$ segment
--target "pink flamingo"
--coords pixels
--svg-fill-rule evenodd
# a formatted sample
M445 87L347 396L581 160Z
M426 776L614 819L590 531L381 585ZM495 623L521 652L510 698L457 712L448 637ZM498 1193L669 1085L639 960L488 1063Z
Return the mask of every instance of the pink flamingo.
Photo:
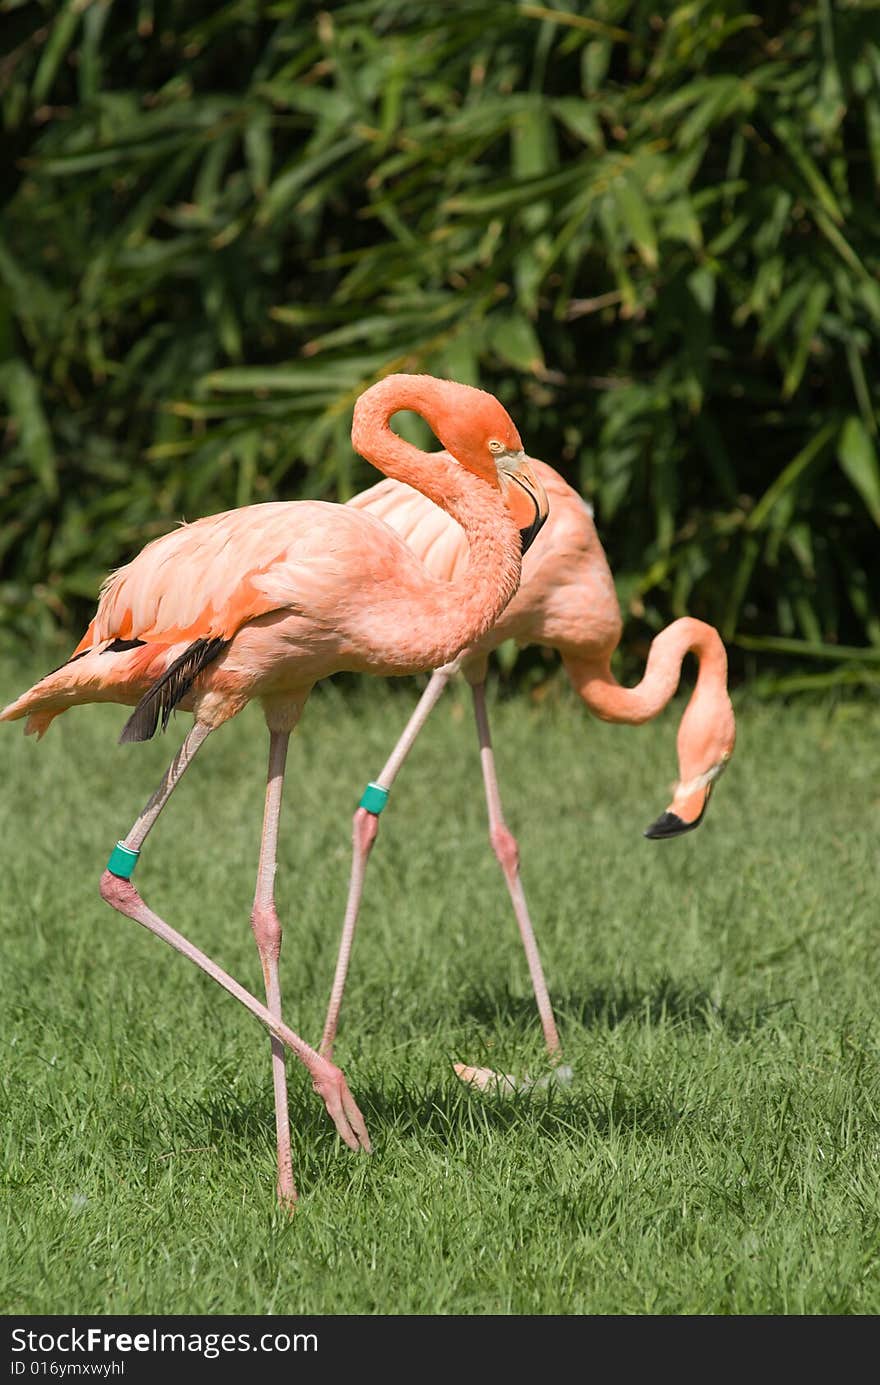
M540 538L524 560L519 590L491 629L450 663L436 670L382 772L368 787L353 818L353 854L349 893L336 971L320 1051L332 1054L369 853L378 833L378 816L405 758L450 679L461 669L471 685L492 845L503 872L522 939L554 1077L565 1082L571 1071L561 1066L561 1045L520 876L518 844L504 821L486 709L485 683L489 654L507 639L557 648L572 684L591 711L603 720L637 725L653 718L667 705L678 685L682 661L689 651L699 659L698 678L678 732L679 779L669 806L644 833L652 839L670 838L699 826L715 782L734 750L735 722L726 684L727 662L723 644L715 628L691 618L678 619L653 639L643 680L633 689L617 684L609 665L623 626L612 576L587 503L551 467L537 461L533 466L550 500L550 516ZM459 525L408 487L387 479L353 498L348 504L362 513L374 514L396 529L434 574L454 580L467 562L467 548ZM510 1076L456 1064L459 1077L478 1086L523 1086Z
M278 825L288 742L315 681L342 670L397 676L440 665L485 633L517 590L522 554L546 517L547 499L531 470L517 430L502 404L484 391L428 376L397 374L370 387L355 403L351 442L384 474L409 483L454 516L466 537L467 573L450 582L433 574L394 531L375 517L341 505L309 501L255 505L197 520L155 540L104 583L95 617L69 660L0 712L2 721L27 717L25 732L41 736L55 717L75 704L105 701L136 705L120 736L122 742L147 740L176 706L194 712L194 722L160 785L109 860L99 887L105 901L182 952L245 1005L271 1033L280 1203L290 1206L296 1197L291 1165L284 1044L304 1063L342 1138L352 1149L370 1149L366 1127L340 1070L282 1023L278 965L282 935L274 898ZM207 736L256 697L262 705L269 731L269 769L252 923L265 981L267 1004L263 1005L145 905L130 879L139 851L178 782ZM414 410L428 422L446 450L426 454L393 433L388 421L400 409Z

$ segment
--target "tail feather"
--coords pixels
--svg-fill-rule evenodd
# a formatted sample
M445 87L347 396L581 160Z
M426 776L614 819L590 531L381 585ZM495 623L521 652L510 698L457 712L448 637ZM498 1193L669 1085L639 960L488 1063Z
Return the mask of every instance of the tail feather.
M147 739L156 729L160 714L164 730L173 707L185 696L201 669L221 652L227 641L220 639L201 639L188 645L170 645L120 638L79 651L0 711L0 722L26 718L25 733L41 738L54 718L74 705L105 701L138 704L121 737L126 741Z
M28 736L35 734L38 740L42 738L51 723L61 712L51 711L44 711L30 714L25 721L24 733Z
M0 721L11 721L26 718L25 735L35 734L41 738L54 716L59 715L64 709L63 702L49 708L41 704L41 684L54 677L56 670L29 690L0 710Z
M189 690L198 674L230 643L220 636L209 639L198 639L186 649L152 685L141 698L125 725L119 738L120 743L142 742L149 739L155 734L161 715L162 731L166 729L172 711Z

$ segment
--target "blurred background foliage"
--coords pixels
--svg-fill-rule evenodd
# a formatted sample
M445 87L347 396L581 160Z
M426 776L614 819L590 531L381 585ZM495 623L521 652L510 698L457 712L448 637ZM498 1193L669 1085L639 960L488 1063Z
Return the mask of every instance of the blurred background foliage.
M74 632L90 614L102 575L180 519L273 497L345 499L377 477L349 446L351 405L362 388L388 370L422 370L482 385L506 402L531 453L552 463L592 501L627 619L623 652L633 667L656 629L686 611L719 626L737 678L757 674L765 690L880 682L880 469L877 451L880 225L880 8L870 3L684 3L360 0L339 4L244 0L1 0L0 86L7 153L0 175L0 394L5 420L0 482L0 623L10 639ZM418 420L403 427L422 442Z

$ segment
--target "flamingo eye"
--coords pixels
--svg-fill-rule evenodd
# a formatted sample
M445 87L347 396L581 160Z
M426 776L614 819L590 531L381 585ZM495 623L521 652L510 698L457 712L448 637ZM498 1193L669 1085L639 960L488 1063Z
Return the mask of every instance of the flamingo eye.
M491 452L496 455L500 454L506 450L504 445L500 440L492 439L488 443L488 447Z

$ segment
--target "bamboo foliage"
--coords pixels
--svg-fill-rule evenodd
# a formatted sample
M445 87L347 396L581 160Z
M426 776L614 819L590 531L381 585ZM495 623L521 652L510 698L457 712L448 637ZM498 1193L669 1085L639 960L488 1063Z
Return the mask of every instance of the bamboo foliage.
M104 572L181 518L275 496L346 498L375 477L349 447L350 406L363 386L390 369L423 370L485 385L511 407L530 452L552 462L593 501L627 616L629 646L685 610L718 624L744 669L800 663L797 679L876 680L880 633L880 467L877 450L880 229L880 35L871 4L743 4L701 0L671 8L607 0L588 5L368 0L319 7L297 0L227 3L0 0L6 46L0 69L5 130L16 157L6 176L0 256L0 392L8 413L0 489L0 620L15 633L81 620ZM425 442L418 419L400 427Z

